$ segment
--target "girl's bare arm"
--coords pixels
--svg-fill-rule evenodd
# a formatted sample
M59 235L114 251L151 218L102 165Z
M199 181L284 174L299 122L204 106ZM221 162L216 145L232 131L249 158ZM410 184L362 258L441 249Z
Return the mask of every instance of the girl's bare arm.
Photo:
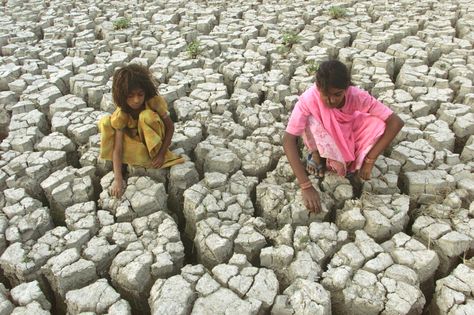
M304 167L300 160L296 143L297 141L297 137L289 133L285 132L283 139L283 145L284 151L290 164L297 179L300 184L308 181L309 179L306 172Z
M309 179L307 175L304 167L300 160L298 153L296 142L297 137L289 133L285 132L283 139L283 147L288 160L291 167L300 185L309 181ZM321 211L321 205L319 195L317 191L312 186L302 190L302 195L306 206L309 211L317 213Z
M171 140L174 132L174 124L170 117L166 114L165 116L161 118L165 126L165 134L163 139L162 144L156 156L153 160L152 162L152 166L156 168L160 168L163 164L165 161L165 154L167 150L171 144Z
M111 188L112 195L116 196L117 198L121 197L122 192L123 188L122 186L123 182L122 165L123 145L123 130L115 130L114 145L112 157L114 177L114 182Z
M360 177L365 180L369 180L371 176L372 169L376 159L390 144L404 125L404 123L401 119L397 114L393 113L386 121L386 126L385 130L383 134L378 140L367 154L361 168L359 172Z
M160 153L164 155L166 151L169 147L171 144L172 137L174 133L174 124L169 115L165 115L165 116L161 118L165 126L165 135L162 144L158 154L160 154Z
M386 126L385 130L383 134L374 145L371 150L367 154L368 159L375 159L386 149L402 128L404 126L404 122L401 119L397 114L393 113L386 121Z

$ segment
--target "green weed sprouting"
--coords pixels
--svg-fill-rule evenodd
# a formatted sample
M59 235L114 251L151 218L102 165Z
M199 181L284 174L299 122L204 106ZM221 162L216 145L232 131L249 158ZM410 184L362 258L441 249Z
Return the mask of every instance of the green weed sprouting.
M196 59L199 54L201 53L200 42L197 40L193 40L187 47L187 51L188 53L191 58Z
M331 6L329 9L329 15L334 19L338 19L343 17L346 16L346 12L347 13L345 8L338 6Z
M121 17L117 19L113 22L113 25L115 30L119 30L127 28L130 26L131 19L129 18Z
M292 45L299 43L299 42L301 39L301 37L297 34L293 32L287 32L289 33L284 33L282 37L282 44L290 49L294 46Z
M300 248L305 248L307 247L310 240L310 237L307 235L303 235L305 236L300 236L302 237L298 239L298 244Z
M287 56L289 52L290 52L293 46L294 45L300 42L301 38L299 35L293 32L286 32L288 33L283 33L282 38L282 45L278 47L278 52L283 55Z
M313 60L311 60L307 62L306 72L307 70L308 75L315 75L317 71L319 68L319 63L318 63Z

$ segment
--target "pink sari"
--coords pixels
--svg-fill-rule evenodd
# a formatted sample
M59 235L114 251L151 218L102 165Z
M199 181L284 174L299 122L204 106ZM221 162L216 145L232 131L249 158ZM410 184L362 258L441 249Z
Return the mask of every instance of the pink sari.
M361 168L365 157L375 143L385 131L385 120L394 112L366 92L356 87L352 86L347 89L344 106L339 109L328 108L323 102L315 85L314 86L302 94L291 115L286 131L297 136L302 135L305 144L310 152L318 151L321 157L326 158L327 167L343 177L348 172L353 172Z

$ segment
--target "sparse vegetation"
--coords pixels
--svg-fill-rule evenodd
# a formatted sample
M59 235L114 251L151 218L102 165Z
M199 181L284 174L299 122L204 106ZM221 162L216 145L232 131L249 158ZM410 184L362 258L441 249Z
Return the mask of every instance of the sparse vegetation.
M331 6L329 9L329 16L330 14L331 18L336 19L342 18L346 16L346 9L342 7L338 6Z
M289 33L284 33L282 38L283 40L283 45L291 50L291 49L295 43L296 44L301 40L300 36L293 32L287 32Z
M278 47L278 52L281 54L286 56L291 50L293 46L293 45L297 44L301 40L300 36L293 32L287 32L289 33L284 33L282 36L282 45Z
M306 70L309 75L315 75L317 71L319 68L319 63L318 63L313 60L311 60L307 62L307 65Z
M23 257L22 262L26 264L31 263L29 262L33 261L31 257L28 256L30 255L27 255Z
M193 40L187 47L187 51L190 57L194 59L201 53L200 42L197 40Z
M116 19L113 23L114 28L115 30L119 30L127 28L130 26L131 19L123 17Z
M301 248L305 248L307 247L310 240L309 236L306 235L302 236L302 237L298 239L298 243L300 247Z

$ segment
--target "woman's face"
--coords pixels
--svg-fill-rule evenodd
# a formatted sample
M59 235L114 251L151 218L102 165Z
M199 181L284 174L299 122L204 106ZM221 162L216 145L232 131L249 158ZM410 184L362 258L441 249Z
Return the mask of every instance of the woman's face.
M344 106L345 97L346 89L342 89L338 88L330 87L327 92L323 91L318 88L319 91L325 105L330 108L340 108Z
M143 105L145 100L145 91L142 89L138 88L130 91L128 95L126 100L128 105L131 109L136 110L140 109Z

